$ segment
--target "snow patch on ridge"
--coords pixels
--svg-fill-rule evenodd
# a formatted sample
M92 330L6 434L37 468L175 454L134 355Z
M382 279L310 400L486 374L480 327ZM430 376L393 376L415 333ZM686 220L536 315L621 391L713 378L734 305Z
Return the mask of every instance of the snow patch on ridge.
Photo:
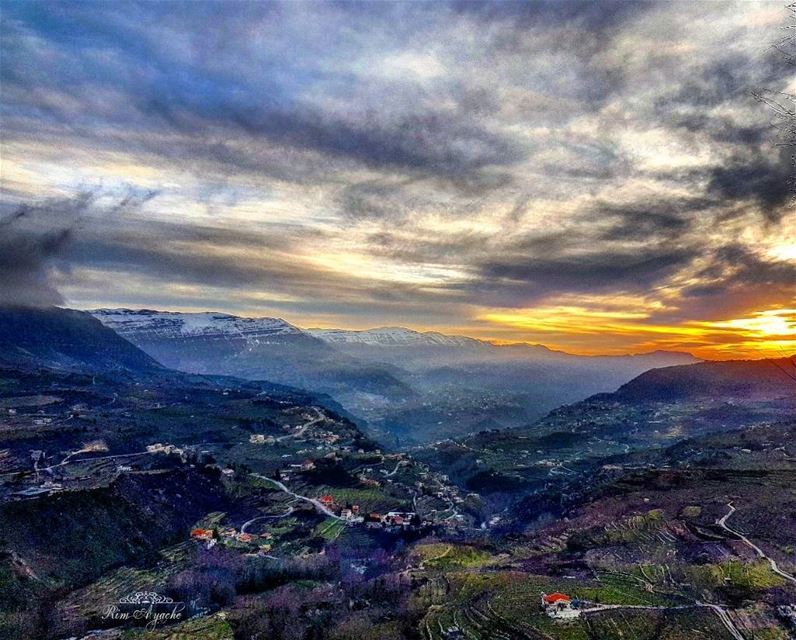
M272 335L302 334L301 330L279 318L244 318L216 312L204 312L190 313L121 309L99 309L90 312L104 324L123 336L139 335L179 337L188 337L221 335L246 337Z
M311 335L332 344L360 344L386 346L419 346L424 345L462 347L473 347L488 346L488 343L470 337L447 335L432 331L426 332L420 332L400 327L384 327L365 330L321 329L314 328L305 330Z

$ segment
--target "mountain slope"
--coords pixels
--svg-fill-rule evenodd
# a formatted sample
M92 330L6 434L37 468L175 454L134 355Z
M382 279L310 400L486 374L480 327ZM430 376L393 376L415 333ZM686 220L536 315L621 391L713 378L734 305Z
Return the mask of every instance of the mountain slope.
M487 494L511 494L511 500L524 493L532 494L551 487L560 492L569 480L579 483L582 475L607 463L613 465L619 459L668 447L689 438L784 420L796 415L796 382L782 371L783 361L761 360L740 362L714 362L655 369L642 374L613 393L601 393L574 404L560 407L528 426L500 431L484 431L459 441L440 442L424 450L415 451L415 456L445 471L465 488Z
M654 369L646 372L621 387L616 394L618 398L627 401L672 401L681 399L720 395L728 399L737 396L748 398L778 397L796 394L796 355L789 358L708 362L690 366L678 366Z
M50 308L7 308L0 308L0 363L9 366L44 367L86 371L109 370L143 373L156 373L162 371L162 367L152 358L87 313L54 307Z
M191 375L166 369L87 313L58 308L44 309L3 310L0 314L0 621L0 638L56 640L67 637L84 637L89 630L109 626L100 616L104 608L137 591L166 592L175 573L202 570L204 546L190 540L191 529L219 522L243 531L244 523L263 525L274 515L289 528L285 544L274 542L275 551L289 563L298 549L321 549L325 539L313 533L325 519L306 499L291 506L280 492L251 474L287 479L288 469L318 463L315 476L307 476L299 489L313 496L328 492L324 470L330 469L329 477L350 477L336 462L348 455L351 468L364 466L375 446L352 423L323 404L319 398L265 382ZM235 538L223 554L239 567L259 550L255 543L237 551ZM389 506L404 508L405 500L394 500Z
M92 312L101 322L132 342L164 365L176 369L193 373L230 375L250 379L266 379L279 383L302 387L314 392L332 393L341 402L352 392L371 393L402 397L412 392L386 369L360 363L283 320L275 318L244 318L221 313L186 313L121 309L100 309Z

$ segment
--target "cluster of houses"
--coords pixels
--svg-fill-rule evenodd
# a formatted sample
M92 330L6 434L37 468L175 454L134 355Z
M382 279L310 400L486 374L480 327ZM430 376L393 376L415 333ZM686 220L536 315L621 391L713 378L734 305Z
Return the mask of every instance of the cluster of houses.
M577 602L573 600L570 596L560 592L556 592L549 594L541 594L541 605L543 610L550 618L557 619L574 619L579 617L581 613Z
M391 511L385 514L381 514L376 512L362 513L359 504L348 504L344 506L338 505L332 495L323 495L318 500L322 505L347 522L355 524L362 524L371 529L386 529L392 531L420 528L423 524L421 518L414 512Z
M415 529L424 525L421 519L415 512L407 512L391 511L386 514L371 513L366 517L365 522L366 528L385 529L391 531L397 531Z
M317 433L316 439L328 445L336 444L342 437L338 434L330 431L322 430Z
M360 506L357 504L347 504L344 506L339 505L331 495L323 495L318 500L325 508L334 513L346 522L355 523L360 523L364 522L364 517L360 513Z
M271 542L265 542L273 539L272 533L266 532L259 534L252 534L237 530L231 527L225 527L220 529L200 528L196 528L192 529L190 535L192 539L206 543L207 548L211 548L219 543L223 545L230 545L238 543L255 546L263 553L267 553L271 550L272 546Z

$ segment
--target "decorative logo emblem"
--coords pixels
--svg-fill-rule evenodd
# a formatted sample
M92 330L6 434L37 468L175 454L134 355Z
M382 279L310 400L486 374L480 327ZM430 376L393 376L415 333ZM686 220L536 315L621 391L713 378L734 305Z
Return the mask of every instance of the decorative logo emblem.
M155 592L143 591L141 592L137 592L131 595L125 596L119 599L119 604L173 604L174 600L165 596L163 596Z

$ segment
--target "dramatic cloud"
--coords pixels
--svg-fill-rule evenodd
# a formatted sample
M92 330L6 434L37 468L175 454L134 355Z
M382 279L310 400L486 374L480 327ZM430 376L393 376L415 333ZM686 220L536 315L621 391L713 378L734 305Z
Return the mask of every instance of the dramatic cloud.
M103 226L113 226L118 223L113 216L138 207L155 196L155 192L139 193L130 192L119 199L108 203L96 193L82 192L71 198L51 199L35 204L23 204L0 219L0 305L40 306L57 305L64 302L53 281L53 271L59 268L68 268L68 252L76 234L89 216L98 217Z
M780 1L710 3L553 0L538 2L382 2L378 3L214 2L157 3L15 2L4 7L0 48L0 141L3 163L0 173L0 303L153 306L282 315L299 324L362 326L400 323L508 340L529 340L587 352L689 347L704 355L761 354L792 348L796 247L792 96L796 91L792 43L781 38L789 13Z
M74 228L91 200L91 194L81 194L74 199L52 200L36 205L22 205L0 220L0 304L44 306L63 303L63 299L52 284L50 272L53 262L60 256L72 237Z

